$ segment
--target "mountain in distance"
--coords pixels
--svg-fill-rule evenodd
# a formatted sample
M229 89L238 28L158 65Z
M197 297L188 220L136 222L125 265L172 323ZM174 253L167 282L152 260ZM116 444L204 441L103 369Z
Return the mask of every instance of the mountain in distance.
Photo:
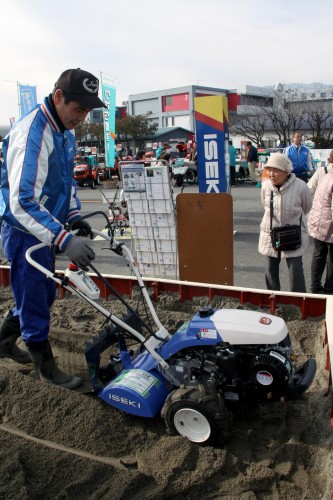
M326 88L331 88L333 87L333 83L331 84L325 84L317 82L312 82L314 83L303 84L305 83L283 83L284 88L287 89L294 90L298 90L302 89L304 91L317 91ZM273 85L269 85L265 86L266 88L275 89L276 85L277 84Z

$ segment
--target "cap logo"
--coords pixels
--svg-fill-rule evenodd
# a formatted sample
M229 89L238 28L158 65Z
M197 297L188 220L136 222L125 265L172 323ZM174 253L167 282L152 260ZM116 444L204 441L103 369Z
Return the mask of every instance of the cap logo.
M84 89L93 94L99 93L98 92L98 82L95 80L90 80L87 78L86 77L83 81L83 85Z

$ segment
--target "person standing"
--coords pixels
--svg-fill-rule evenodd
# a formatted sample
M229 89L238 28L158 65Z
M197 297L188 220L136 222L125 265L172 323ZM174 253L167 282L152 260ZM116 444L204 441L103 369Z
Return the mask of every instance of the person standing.
M159 159L162 152L162 145L159 145L156 151L155 155L156 159Z
M253 182L257 183L257 178L255 173L258 161L258 152L256 147L252 145L252 141L248 141L247 144L248 149L247 158L248 165L249 171L250 176Z
M267 290L280 290L279 268L282 256L286 259L289 275L290 288L292 292L306 292L306 287L304 275L302 257L305 253L309 244L309 237L306 224L306 214L311 210L312 200L310 192L306 184L299 179L292 172L292 163L286 155L279 153L272 153L264 167L268 172L268 179L263 181L261 192L261 199L264 210L264 215L260 225L260 231L258 251L267 258L265 276ZM280 252L273 248L270 232L272 227L284 226L288 224L301 226L301 245L299 249ZM271 208L272 210L272 221L271 218Z
M313 204L308 217L308 227L309 233L314 239L314 247L311 265L311 293L320 293L333 294L333 172L329 171L322 179L314 195ZM327 271L324 286L322 286L322 276L327 263Z
M308 182L308 187L310 190L313 197L314 195L316 190L321 181L325 176L328 172L332 172L333 170L333 150L329 153L328 162L324 167L319 167L312 176Z
M144 150L139 150L136 155L135 158L136 161L144 160L145 158L145 154L146 154Z
M57 81L51 94L13 127L3 142L4 160L1 170L1 186L0 213L3 219L1 235L4 253L10 264L10 280L16 306L7 313L0 327L0 357L7 357L22 363L33 362L43 382L71 389L78 387L82 382L80 378L65 373L56 365L48 338L50 325L50 308L55 298L56 284L27 262L25 254L29 248L41 242L47 245L34 253L34 259L49 271L53 271L55 250L64 251L69 260L85 271L95 256L94 252L81 236L92 236L91 227L80 216L80 203L76 193L76 184L73 178L75 147L75 137L71 130L85 119L90 110L105 106L98 96L99 80L90 73L79 68L65 70ZM21 333L28 351L23 351L15 343ZM66 222L79 232L75 235L71 234L65 227Z
M162 144L162 151L159 157L160 160L163 160L168 162L170 161L171 153L171 146L169 143L165 142L163 143Z
M229 139L229 147L230 167L230 183L231 187L236 187L236 161L237 151L235 147L234 147L231 139Z
M302 145L302 135L300 131L295 131L293 135L293 143L289 146L284 149L283 153L286 154L291 161L293 166L292 172L300 179L307 182L308 178L308 174L313 173L314 169L313 159L310 150L306 146Z
M197 146L196 142L193 142L192 145L192 147L189 158L189 161L193 161L197 167L198 160L197 157Z

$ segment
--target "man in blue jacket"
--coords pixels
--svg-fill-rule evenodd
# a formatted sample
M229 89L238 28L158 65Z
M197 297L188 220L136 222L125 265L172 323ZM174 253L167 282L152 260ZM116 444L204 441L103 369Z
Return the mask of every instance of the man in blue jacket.
M307 183L308 177L308 173L312 173L314 171L313 160L310 150L306 146L302 145L302 135L300 131L295 131L293 135L293 144L289 146L284 149L283 153L287 155L293 164L293 168L292 172L299 178Z
M76 186L73 175L75 148L75 137L71 130L85 119L90 110L104 106L98 95L99 80L92 74L80 69L70 69L63 72L56 83L53 91L42 103L19 121L4 140L3 145L4 160L1 169L1 183L0 214L3 219L1 235L4 253L11 265L10 274L11 286L15 301L15 307L7 313L0 327L0 357L8 357L22 363L33 362L38 370L42 381L70 389L78 387L82 382L80 378L65 373L56 366L48 339L50 318L50 308L55 298L56 284L27 262L25 255L28 248L41 242L47 245L34 253L34 259L49 270L53 271L55 250L64 251L70 260L81 268L87 270L89 264L95 257L94 252L81 236L93 236L88 222L80 220L80 203L76 195ZM16 341L21 334L28 351L20 349ZM75 236L65 229L66 222L79 231Z

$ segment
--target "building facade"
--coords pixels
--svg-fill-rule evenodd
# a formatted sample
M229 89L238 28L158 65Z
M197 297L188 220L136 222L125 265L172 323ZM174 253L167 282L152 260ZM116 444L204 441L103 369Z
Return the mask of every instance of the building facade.
M227 96L230 92L225 89L192 85L188 86L180 87L130 95L128 102L128 114L132 116L150 114L153 121L157 124L159 129L163 129L167 127L181 127L187 130L195 131L194 104L194 98L202 96Z

